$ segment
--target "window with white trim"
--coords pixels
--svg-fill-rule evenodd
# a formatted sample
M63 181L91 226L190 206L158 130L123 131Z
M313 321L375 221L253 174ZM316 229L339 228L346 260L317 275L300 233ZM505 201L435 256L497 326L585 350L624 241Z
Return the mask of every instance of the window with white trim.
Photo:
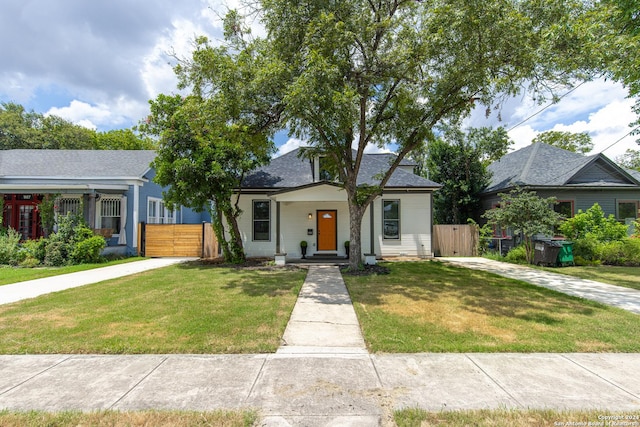
M175 224L175 215L174 211L169 210L165 205L163 199L148 197L147 224Z
M82 199L78 196L79 197L61 196L56 202L56 210L57 214L61 216L65 216L70 213L75 214L81 214L82 203Z
M640 209L640 201L632 200L617 200L617 219L622 222L628 219L632 219L634 220L639 217Z
M252 218L253 222L253 241L270 241L270 200L253 200Z
M400 200L382 200L383 208L383 239L391 239L400 240Z
M98 221L97 228L106 229L110 229L113 234L119 234L120 230L121 212L121 196L101 196L97 204L98 210L97 215Z

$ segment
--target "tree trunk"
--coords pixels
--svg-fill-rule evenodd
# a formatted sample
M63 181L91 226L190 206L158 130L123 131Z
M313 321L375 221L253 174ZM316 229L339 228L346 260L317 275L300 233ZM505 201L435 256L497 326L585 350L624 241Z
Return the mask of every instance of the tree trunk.
M244 251L240 230L238 225L236 212L233 208L229 207L228 209L225 209L225 217L229 226L230 238L230 246L232 258L231 262L238 263L244 262L246 258Z
M356 271L361 268L362 258L361 235L361 225L363 216L367 206L360 206L353 202L352 203L353 198L349 197L350 234L349 257L349 271Z

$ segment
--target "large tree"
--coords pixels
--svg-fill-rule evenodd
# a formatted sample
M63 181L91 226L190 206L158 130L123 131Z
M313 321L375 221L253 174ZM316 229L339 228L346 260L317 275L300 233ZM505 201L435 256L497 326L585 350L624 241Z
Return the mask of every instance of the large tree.
M576 153L586 154L592 150L594 145L588 132L575 133L563 131L548 131L538 134L532 141L532 143L536 143L541 142Z
M459 224L466 223L469 218L479 223L480 217L480 201L479 194L490 183L490 174L487 170L487 166L507 153L508 148L512 142L509 138L504 128L493 129L489 128L471 128L465 133L456 127L447 127L442 135L428 145L426 152L427 175L431 179L443 185L434 195L434 202L435 222L442 224Z
M260 0L260 12L279 64L284 64L290 82L284 93L285 125L296 135L307 140L311 147L306 154L324 156L333 163L346 192L350 216L350 268L357 269L361 260L361 221L366 208L377 197L402 159L426 142L434 139L434 128L443 121L467 115L476 103L495 107L500 97L519 93L525 81L539 96L544 90L570 83L581 63L582 33L575 28L573 20L582 15L586 3L560 0L551 2L519 0L472 0L432 1L398 0L298 1ZM365 148L371 144L382 144L395 143L397 157L375 187L359 187L357 181Z
M627 149L624 154L617 157L616 162L620 165L626 168L635 170L640 171L640 150Z
M226 259L231 262L242 262L245 256L241 235L237 220L242 212L238 207L239 191L245 174L268 161L275 146L269 139L279 118L279 98L272 96L278 79L268 72L265 51L267 45L262 41L246 43L231 36L223 46L213 46L207 38L198 38L192 58L181 60L176 69L180 84L179 88L192 91L188 96L160 94L151 104L151 116L140 127L143 131L158 136L158 154L154 162L157 174L153 181L169 188L163 196L170 206L181 205L210 212L214 231ZM230 16L227 23L236 21Z

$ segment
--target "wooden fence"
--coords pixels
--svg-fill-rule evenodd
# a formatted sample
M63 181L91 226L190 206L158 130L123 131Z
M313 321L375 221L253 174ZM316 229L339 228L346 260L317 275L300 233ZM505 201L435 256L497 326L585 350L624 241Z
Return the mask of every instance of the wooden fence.
M217 257L218 251L217 242L210 223L194 224L146 224L142 222L139 227L139 241L140 255L150 257L189 257L212 258Z
M479 234L477 229L472 225L462 225L457 224L453 225L433 225L433 248L435 256L477 256L477 243L479 239Z

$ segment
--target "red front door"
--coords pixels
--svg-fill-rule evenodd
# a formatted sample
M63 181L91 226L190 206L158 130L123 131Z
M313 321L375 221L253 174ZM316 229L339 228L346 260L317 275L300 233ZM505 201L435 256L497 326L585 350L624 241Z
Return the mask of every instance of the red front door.
M42 236L38 206L40 198L36 195L30 194L5 194L4 199L3 226L7 228L13 228L22 236L22 240L37 239Z

